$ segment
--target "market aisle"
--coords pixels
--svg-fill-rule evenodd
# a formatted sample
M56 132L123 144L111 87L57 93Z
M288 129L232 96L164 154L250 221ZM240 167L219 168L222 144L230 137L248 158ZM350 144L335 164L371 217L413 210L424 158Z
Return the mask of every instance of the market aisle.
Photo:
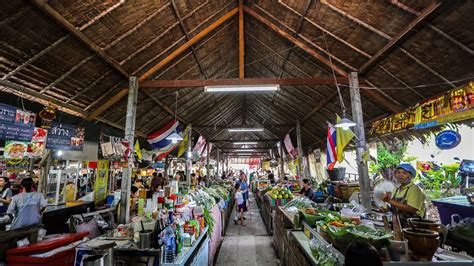
M222 245L218 256L216 265L221 266L246 265L269 265L279 265L279 261L276 257L272 242L272 237L267 234L267 233L254 198L253 194L251 194L249 200L249 211L245 222L247 226L235 225L232 220L236 213L235 206L232 213Z

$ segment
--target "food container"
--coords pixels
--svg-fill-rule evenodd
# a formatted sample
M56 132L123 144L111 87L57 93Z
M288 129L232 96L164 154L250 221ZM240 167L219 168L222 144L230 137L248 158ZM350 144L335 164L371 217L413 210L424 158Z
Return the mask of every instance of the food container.
M439 233L435 231L424 229L408 228L403 229L404 238L408 240L408 245L413 254L414 260L431 261L432 258L438 247L440 238Z

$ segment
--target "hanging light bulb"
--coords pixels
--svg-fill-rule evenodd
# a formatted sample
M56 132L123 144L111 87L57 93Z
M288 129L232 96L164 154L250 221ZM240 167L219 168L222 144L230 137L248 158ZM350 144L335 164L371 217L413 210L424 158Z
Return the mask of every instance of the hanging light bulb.
M183 139L180 135L175 132L172 133L172 134L165 138L168 140L171 140L173 144L174 143L177 143L178 141L182 141Z
M177 135L176 129L175 129L172 134L165 138L168 140L171 140L173 144L177 143L178 141L182 141L183 139L178 133ZM177 121L177 104L178 92L176 92L175 103L175 121Z
M343 130L347 130L356 125L356 123L347 118L343 117L340 122L335 125L335 127L342 128Z

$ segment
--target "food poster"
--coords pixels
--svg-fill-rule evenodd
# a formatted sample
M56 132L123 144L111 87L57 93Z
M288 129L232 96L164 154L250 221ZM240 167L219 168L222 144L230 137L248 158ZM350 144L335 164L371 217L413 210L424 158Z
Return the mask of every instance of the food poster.
M85 131L84 128L66 124L61 124L53 122L51 127L48 131L46 144L46 148L56 150L67 150L82 151L83 149Z
M0 103L0 139L20 141L31 141L32 132L33 132L36 120L36 114L28 111L21 110L13 106L8 105Z
M46 129L40 128L35 127L33 134L32 139L30 143L28 143L27 149L26 156L32 158L40 158L45 148L46 143L47 133Z
M17 160L21 160L25 157L28 145L28 142L23 141L19 141L7 140L5 143L4 154L4 158L8 160L8 159Z
M107 194L109 170L110 165L108 160L99 160L98 163L97 168L97 172L94 187L94 192L95 202L98 203L105 201Z

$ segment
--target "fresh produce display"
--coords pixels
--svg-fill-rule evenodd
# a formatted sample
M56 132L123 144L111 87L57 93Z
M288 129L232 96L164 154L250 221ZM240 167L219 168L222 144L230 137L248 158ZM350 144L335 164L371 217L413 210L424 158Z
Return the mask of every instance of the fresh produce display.
M215 221L210 212L208 209L204 208L203 212L203 216L206 224L208 227L208 232L207 232L209 236L213 236L212 235L214 228Z
M206 187L202 187L203 192L204 191L211 196L214 197L215 201L218 202L222 200L228 200L230 191L228 187L223 185L213 185L213 186L208 188Z
M213 196L209 195L208 193L203 190L198 190L196 191L190 193L192 194L190 194L194 201L199 205L209 210L216 204L216 202Z
M257 189L261 191L265 189L270 186L270 184L269 180L261 180L257 181Z
M345 246L354 241L359 240L367 241L375 247L380 248L385 245L392 236L392 234L363 225L356 225L352 223L345 222L341 224L340 222L330 222L327 225L326 233L327 232L335 246L341 249L345 249Z
M314 204L312 201L304 197L297 197L295 198L283 206L283 208L285 211L293 207L299 209L312 208Z
M271 190L265 193L267 194L273 199L291 199L294 197L292 193L289 189L285 188L282 188L276 187Z
M345 260L338 255L334 253L330 245L326 245L322 243L317 241L314 237L310 243L310 248L313 256L316 260L318 264L318 265L327 266L336 266L343 265Z

